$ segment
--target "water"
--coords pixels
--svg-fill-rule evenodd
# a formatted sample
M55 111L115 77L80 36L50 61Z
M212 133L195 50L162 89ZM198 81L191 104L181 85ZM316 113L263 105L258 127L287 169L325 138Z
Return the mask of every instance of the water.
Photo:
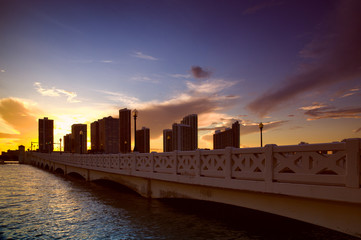
M354 239L353 237L312 225L272 215L231 206L200 201L180 199L157 200L153 199L146 199L117 185L108 184L91 183L81 180L54 174L28 165L12 164L0 165L0 239L243 239L247 240L254 239Z

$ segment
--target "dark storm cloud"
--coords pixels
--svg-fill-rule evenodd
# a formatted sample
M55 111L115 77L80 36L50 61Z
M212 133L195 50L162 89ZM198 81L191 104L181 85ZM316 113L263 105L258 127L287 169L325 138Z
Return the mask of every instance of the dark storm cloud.
M263 116L275 109L289 100L305 92L325 87L338 82L353 80L361 76L361 49L360 45L361 41L361 19L360 15L361 9L361 1L356 0L350 1L342 1L338 7L336 17L334 22L330 22L330 26L336 26L333 30L316 38L301 51L302 57L312 58L312 61L305 71L290 78L278 88L269 90L247 105L248 109Z
M191 68L191 72L194 77L195 78L199 79L208 78L210 77L212 73L210 71L202 69L200 66L192 66Z

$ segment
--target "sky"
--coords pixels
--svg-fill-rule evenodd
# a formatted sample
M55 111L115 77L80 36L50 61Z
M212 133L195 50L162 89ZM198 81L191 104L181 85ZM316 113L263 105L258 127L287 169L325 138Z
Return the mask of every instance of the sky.
M361 0L243 0L209 1L201 0L156 0L152 1L120 0L85 1L0 0L0 150L17 149L18 145L25 145L27 150L38 138L38 119L46 117L54 120L54 142L59 144L59 139L71 131L71 125L77 123L89 123L108 116L118 117L121 108L135 109L139 111L137 127L150 127L151 150L162 152L162 131L189 114L198 114L198 144L200 148L213 148L213 135L215 130L223 130L237 120L241 123L240 134L241 147L258 147L260 143L259 123L263 122L263 144L292 145L302 142L313 143L323 143L341 141L346 138L361 138ZM88 148L90 145L90 129L88 135Z

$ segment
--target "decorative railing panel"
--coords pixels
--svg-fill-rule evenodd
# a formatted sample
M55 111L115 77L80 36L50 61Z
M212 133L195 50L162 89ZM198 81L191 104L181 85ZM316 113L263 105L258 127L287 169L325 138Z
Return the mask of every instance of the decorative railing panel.
M119 154L119 169L124 170L131 170L132 166L132 160L134 155L130 154Z
M170 173L168 174L175 173L176 171L176 152L172 152L174 153L156 153L153 155L154 167L154 172L163 173Z
M223 150L205 151L201 151L200 158L200 174L201 176L212 177L223 178L225 177L225 173L226 159L225 150L221 149Z
M280 182L310 183L317 184L322 183L326 185L342 185L345 183L346 171L346 158L345 143L338 143L336 144L329 144L327 148L323 147L323 150L319 150L320 148L315 145L308 145L306 150L305 146L298 146L298 149L294 146L290 147L285 146L281 147L275 147L273 156L274 158L274 180Z
M191 152L178 152L177 157L177 174L183 175L194 176L199 175L199 161L197 160L199 156L199 151Z
M239 179L256 180L264 180L265 166L266 159L265 157L264 150L259 148L253 149L233 149L231 156L231 178Z
M136 171L152 172L153 170L153 156L152 154L142 153L138 153L140 154L136 154Z

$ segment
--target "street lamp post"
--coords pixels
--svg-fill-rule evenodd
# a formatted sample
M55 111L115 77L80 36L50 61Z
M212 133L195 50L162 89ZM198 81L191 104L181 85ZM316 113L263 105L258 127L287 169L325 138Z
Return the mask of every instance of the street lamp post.
M60 147L59 151L61 155L61 145L62 139L61 138L59 139L60 143Z
M260 137L261 147L263 147L262 136L262 132L263 126L264 126L262 122L259 124L260 132Z
M134 123L134 148L133 152L137 152L138 151L136 143L136 119L138 115L138 112L135 108L133 111Z
M79 133L80 135L80 154L82 154L82 146L83 148L82 144L83 146L82 140L83 136L83 132L82 129Z

